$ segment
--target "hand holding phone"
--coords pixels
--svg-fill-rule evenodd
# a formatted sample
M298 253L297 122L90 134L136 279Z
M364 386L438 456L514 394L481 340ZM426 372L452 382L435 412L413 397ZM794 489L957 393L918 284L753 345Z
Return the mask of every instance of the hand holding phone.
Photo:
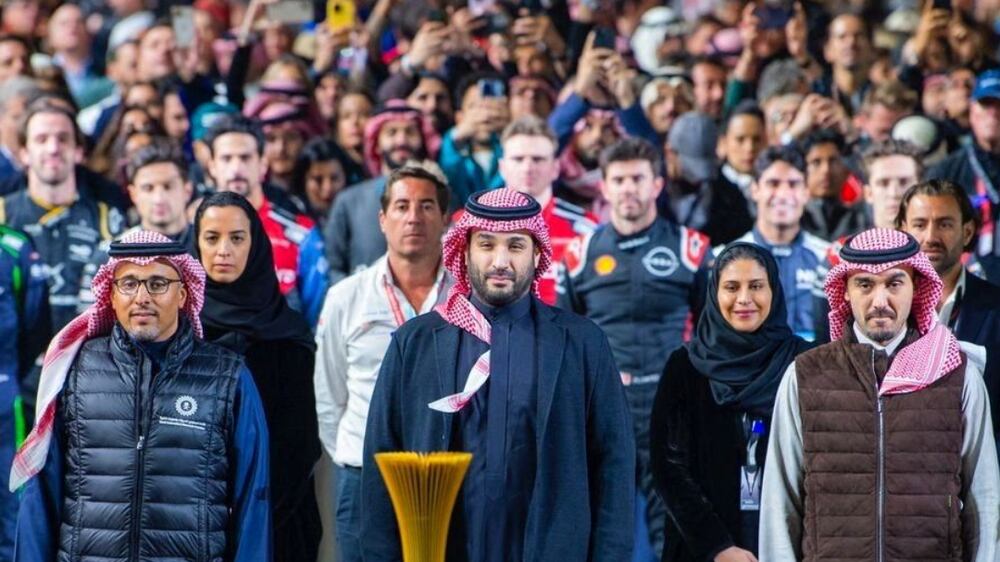
M354 26L356 21L356 7L353 0L328 0L326 7L326 21L328 28L332 31L336 31Z
M609 27L598 27L595 31L595 37L593 43L594 48L615 50L617 38L615 30Z
M754 14L759 18L759 22L760 29L784 29L789 20L794 16L794 6L790 0L763 0L754 10Z
M194 12L193 6L175 6L170 7L171 17L171 25L174 32L176 45L183 48L193 46L195 39Z
M267 18L275 22L286 24L300 24L314 21L314 12L311 0L284 0L267 6Z
M484 98L497 98L506 96L506 85L502 80L496 79L482 79L478 81L479 94Z

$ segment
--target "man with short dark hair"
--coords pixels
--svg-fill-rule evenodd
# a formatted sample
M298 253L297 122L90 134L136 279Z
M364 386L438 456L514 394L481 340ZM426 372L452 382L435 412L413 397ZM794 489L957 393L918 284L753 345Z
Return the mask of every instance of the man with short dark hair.
M833 242L844 236L858 232L866 226L866 214L863 206L845 204L840 197L848 181L855 186L859 183L851 174L844 159L845 142L843 136L831 129L818 129L809 134L801 144L806 165L806 180L810 197L805 207L801 221L802 229L828 242Z
M814 309L813 297L817 290L822 262L828 253L829 243L803 230L800 223L809 195L806 179L806 168L801 154L793 147L769 147L760 154L755 164L755 179L751 187L751 196L757 208L757 216L753 229L737 240L760 245L770 251L778 264L780 278L787 300L788 323L794 332L811 342L815 338ZM716 255L722 251L722 245L715 248Z
M388 253L371 266L339 282L328 291L317 331L317 358L314 382L320 437L326 452L335 465L337 489L332 500L337 516L337 541L343 562L361 562L360 519L362 457L367 416L379 369L393 333L405 322L419 314L427 314L443 302L452 282L441 261L441 238L446 228L449 192L447 185L437 173L419 164L407 164L389 174L378 219L388 245Z
M725 98L727 75L727 69L725 65L720 59L709 56L702 56L694 59L690 68L690 74L692 80L696 111L704 113L716 120L721 119Z
M963 253L974 247L976 233L980 218L960 186L944 180L933 180L913 186L904 194L896 221L896 227L914 236L943 282L943 290L937 306L938 320L952 330L960 340L984 346L987 354L984 376L991 401L995 429L1000 423L1000 344L1000 287L985 281L969 272L962 262Z
M638 455L637 489L646 502L645 516L651 545L660 554L668 533L665 507L655 492L649 467L649 416L662 369L672 351L690 337L689 331L698 301L697 274L710 247L709 239L698 231L667 221L657 215L656 200L663 187L663 180L657 174L659 155L654 147L643 139L631 138L617 142L602 153L601 164L604 175L601 187L610 208L610 222L572 241L558 269L557 305L592 319L607 335L621 378L632 415Z
M860 14L844 13L832 19L827 29L827 38L823 48L823 55L830 68L828 72L813 84L813 91L838 103L849 116L858 112L870 84L867 74L871 61L871 30Z
M32 53L32 49L28 42L19 36L6 34L0 34L0 83L14 76L32 76L32 69L30 63L30 56Z
M76 168L75 163L83 148L73 115L65 106L44 98L33 103L27 109L20 134L20 158L26 168L27 189L20 190L0 198L0 223L26 232L40 255L49 287L49 300L54 331L62 328L76 315L83 269L90 261L95 249L101 241L109 241L125 229L124 218L116 208L108 204Z
M181 149L166 139L161 138L135 152L127 163L126 174L128 181L127 190L139 217L139 224L121 235L142 230L159 233L187 247L191 245L193 229L188 221L186 211L194 190L187 178L187 167ZM78 313L84 312L94 301L91 287L94 275L107 260L111 241L102 241L95 251L91 260L84 268L79 293Z
M373 456L383 451L418 450L472 451L472 462L464 479L449 531L449 559L483 562L522 560L630 560L633 544L635 449L625 399L608 341L596 325L570 312L545 305L538 298L539 273L551 265L551 248L538 201L506 187L471 195L464 214L444 239L443 264L456 280L442 307L406 322L393 334L376 382L367 421L362 472L361 541L365 562L401 559L399 532L388 492Z
M269 560L271 555L271 525L268 492L268 429L254 380L239 355L203 341L200 313L204 299L205 274L200 264L180 245L159 234L139 230L110 247L110 259L94 278L95 305L73 320L54 340L44 360L34 427L12 463L10 490L25 486L19 516L14 559L19 562L80 561L100 558L220 560L235 562Z

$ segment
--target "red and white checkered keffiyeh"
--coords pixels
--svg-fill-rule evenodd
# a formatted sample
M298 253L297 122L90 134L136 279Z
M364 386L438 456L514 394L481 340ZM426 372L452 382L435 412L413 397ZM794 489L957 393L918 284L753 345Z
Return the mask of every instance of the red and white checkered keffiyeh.
M157 260L166 260L176 268L187 290L187 300L182 310L198 337L204 337L199 316L204 303L205 272L200 263L188 254L173 256L164 256L112 258L99 269L93 280L92 289L95 301L93 305L59 331L50 343L45 354L38 389L34 427L18 451L13 461L8 488L14 492L43 468L53 433L57 400L78 351L87 340L109 334L117 319L110 303L115 270L120 263L127 262L144 265ZM167 244L173 241L157 232L137 231L122 237L120 244Z
M382 156L379 151L378 140L381 130L388 122L398 120L409 120L417 124L421 132L427 158L436 159L441 145L441 137L434 128L432 120L416 109L409 107L404 100L388 100L384 108L368 119L365 125L363 144L363 156L368 173L373 177L382 176Z
M443 265L456 281L443 304L435 309L446 321L468 332L487 344L491 344L491 327L487 319L469 300L472 289L466 262L466 256L470 235L476 231L483 231L505 233L517 231L529 231L539 248L540 256L532 286L533 293L538 297L540 279L552 264L552 249L548 229L540 212L528 218L512 220L495 220L477 216L467 210L448 232L443 243ZM462 392L438 400L428 405L433 409L445 412L457 412L464 407L489 376L489 350L476 362ZM498 209L525 207L531 202L528 196L509 188L500 188L474 196L479 204Z
M879 391L880 395L909 393L925 388L959 366L962 360L958 341L946 326L938 323L936 306L942 296L943 283L923 252L918 252L908 258L880 263L854 263L845 258L829 272L823 289L830 303L829 324L832 341L841 339L853 320L850 304L844 297L849 277L853 274L862 271L876 275L893 268L906 265L914 269L914 293L911 311L921 337L898 352L885 377ZM846 247L861 251L893 251L913 242L908 234L891 229L876 228L862 232L847 242Z

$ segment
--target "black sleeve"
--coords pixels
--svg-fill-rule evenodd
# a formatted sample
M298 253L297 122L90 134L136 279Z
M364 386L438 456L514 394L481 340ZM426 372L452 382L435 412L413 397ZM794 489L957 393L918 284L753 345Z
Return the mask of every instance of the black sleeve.
M814 343L818 345L830 343L829 319L828 315L830 310L828 300L824 297L814 296L813 295L813 302L814 328L815 336Z
M272 397L262 395L262 399L272 403L268 409L272 410L269 421L269 441L271 448L271 494L275 528L286 526L300 509L308 509L315 504L305 500L314 496L312 474L313 468L321 454L313 382L315 353L304 346L296 345L280 352L281 357L272 357L269 362L274 374L271 387ZM303 517L295 517L300 522Z
M249 69L253 42L237 48L233 57L229 71L225 78L227 97L230 103L236 107L242 109L245 100L243 90L245 82Z
M687 351L682 347L671 355L659 384L652 409L650 426L651 470L657 490L666 505L669 517L682 537L686 548L694 560L705 560L724 549L734 545L734 541L692 473L692 446L699 437L693 425L694 407L690 386L684 382L690 378L688 370L693 368L685 359Z
M397 562L401 560L401 544L394 509L385 483L377 466L374 455L378 452L402 450L402 441L399 434L399 412L398 408L400 379L404 366L401 349L398 340L393 336L382 363L370 404L365 434L362 471L362 478L360 540L364 561L369 562Z

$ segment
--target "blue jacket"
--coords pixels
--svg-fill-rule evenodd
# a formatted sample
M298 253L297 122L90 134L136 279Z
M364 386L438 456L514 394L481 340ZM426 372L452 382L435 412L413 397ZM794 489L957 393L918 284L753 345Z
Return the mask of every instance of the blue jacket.
M234 403L233 433L228 447L231 457L232 474L229 482L232 498L230 517L231 531L227 541L231 555L226 562L257 562L269 559L272 550L270 508L267 490L269 479L267 426L260 398L251 374L245 367L241 367ZM18 519L16 546L13 560L20 562L53 562L58 545L63 497L63 457L60 439L53 437L44 469L24 486ZM55 436L61 435L63 430L57 417Z
M311 326L315 327L322 309L326 293L330 285L329 275L330 271L329 261L326 256L323 237L319 227L313 227L299 246L299 262L298 289L301 299L301 312Z
M537 466L525 528L523 561L530 562L630 561L634 538L633 529L635 465L635 445L631 420L617 368L606 337L594 323L575 314L535 301L538 354L537 414L535 418ZM365 437L362 477L361 544L366 562L401 561L400 541L392 505L373 454L385 451L426 451L455 450L456 415L430 410L428 403L457 391L457 360L461 329L445 321L438 313L430 313L413 318L396 331L384 358L372 398ZM449 538L449 560L465 559L462 531L453 526Z
M554 108L548 119L548 123L555 133L558 140L558 151L560 154L573 137L575 124L593 107L589 102L574 92L560 104ZM663 138L654 130L646 117L644 112L637 100L630 108L616 110L616 114L622 126L629 135L640 137L650 142L655 146L662 146Z
M454 128L444 135L438 159L440 165L448 180L452 195L451 205L453 209L463 208L467 199L472 193L485 189L494 189L503 186L503 179L499 170L499 162L502 152L502 148L498 137L494 135L491 141L492 156L489 168L484 170L473 157L469 143L456 143L453 137Z
M44 350L50 330L47 303L47 285L37 255L25 234L0 225L0 334L4 334L0 342L0 487L0 560L10 560L12 556L17 509L17 497L8 491L9 470L17 444L23 439L25 431L25 411L20 396L20 382L34 365L36 359Z

